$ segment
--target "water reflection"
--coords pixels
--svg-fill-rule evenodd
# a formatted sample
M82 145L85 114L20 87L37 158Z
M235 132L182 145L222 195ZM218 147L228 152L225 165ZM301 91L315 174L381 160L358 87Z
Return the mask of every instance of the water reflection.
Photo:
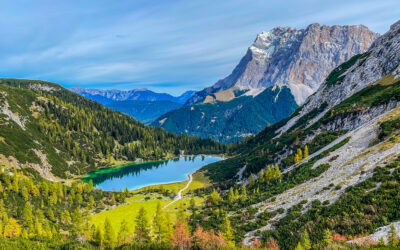
M221 157L211 156L200 156L196 157L186 156L166 161L154 162L127 165L116 168L103 169L89 174L89 175L83 179L88 182L91 178L95 186L104 190L123 190L127 188L131 190L150 185L169 183L187 180L189 174L194 172L203 166L223 159Z

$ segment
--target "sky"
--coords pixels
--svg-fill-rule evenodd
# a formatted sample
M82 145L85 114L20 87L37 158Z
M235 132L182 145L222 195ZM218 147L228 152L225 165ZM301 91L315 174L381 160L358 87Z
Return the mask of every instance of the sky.
M308 25L316 22L327 25L363 24L376 32L383 33L388 30L391 24L400 19L399 0L284 0L242 0L160 0L148 1L136 0L132 1L120 0L68 0L63 1L45 0L8 1L0 0L0 77L38 79L56 82L68 88L79 85L87 88L120 89L148 88L154 91L171 93L177 95L187 90L199 90L229 75L259 33L269 30L277 26L289 26L295 28L304 28Z

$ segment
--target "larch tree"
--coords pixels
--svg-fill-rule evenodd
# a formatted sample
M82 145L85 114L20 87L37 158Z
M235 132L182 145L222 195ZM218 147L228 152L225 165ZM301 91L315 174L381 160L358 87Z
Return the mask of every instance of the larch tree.
M305 145L304 150L304 159L307 159L309 156L309 150L307 145Z
M142 243L147 242L150 240L150 232L149 221L148 223L146 212L144 208L142 207L141 207L135 221L135 238L138 242Z
M186 228L185 222L178 220L175 225L175 229L173 234L171 237L171 242L174 247L181 249L190 249L191 245L191 238L189 233Z
M159 203L158 201L155 215L153 219L153 232L155 233L157 242L161 242L162 240L162 235L164 234L165 230L164 224L165 222L165 217L161 207L160 201Z
M108 248L113 248L115 244L115 232L110 221L109 222L108 216L105 220L104 227L104 246Z
M309 231L305 230L296 248L297 249L302 249L307 250L311 249L311 243L308 232Z
M399 242L399 237L398 237L396 228L394 224L392 223L390 227L390 229L388 233L388 244L391 246L397 246Z
M221 228L221 232L227 242L232 246L234 245L234 241L233 230L231 226L230 220L229 219L227 211L226 213L225 211L224 215Z
M118 234L118 244L121 245L128 243L129 231L128 223L124 218L121 223L120 228Z

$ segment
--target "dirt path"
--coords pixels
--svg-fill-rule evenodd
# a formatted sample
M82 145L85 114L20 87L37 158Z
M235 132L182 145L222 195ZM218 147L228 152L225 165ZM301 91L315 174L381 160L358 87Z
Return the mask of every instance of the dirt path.
M174 200L164 206L163 209L167 208L169 206L179 200L182 199L183 195L182 197L183 190L184 192L190 185L192 181L192 174L187 175L189 176L189 180L187 184L183 189L179 190L178 194L177 195L174 199Z

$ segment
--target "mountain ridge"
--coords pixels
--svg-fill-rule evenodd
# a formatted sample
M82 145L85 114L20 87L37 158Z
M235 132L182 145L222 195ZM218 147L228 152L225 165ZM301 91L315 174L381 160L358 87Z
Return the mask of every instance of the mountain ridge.
M399 185L400 161L400 62L400 20L387 32L377 39L366 53L355 56L332 71L314 95L313 95L288 118L267 127L258 134L228 148L233 158L206 166L201 171L222 186L244 185L249 195L246 202L235 202L234 206L226 205L237 230L243 233L243 244L252 245L255 240L265 242L272 238L277 239L282 249L293 249L301 240L301 232L308 229L315 245L328 229L350 238L372 233L378 228L400 220L397 212L398 203L387 195L397 195L398 191L388 184ZM279 164L282 178L274 181L270 173L270 167ZM235 215L246 208L252 211L246 222L241 222ZM298 235L296 240L289 240L295 231ZM369 223L368 227L358 226L365 222ZM205 214L196 218L199 222Z
M160 93L149 90L147 88L143 88L128 90L127 91L123 90L113 89L109 90L97 89L91 89L85 88L78 86L76 86L69 89L71 91L93 100L99 100L104 104L108 102L117 101L135 100L144 101L170 101L182 104L196 91L187 91L182 94L178 96L173 96L167 93Z
M259 34L242 59L230 75L211 86L197 93L184 104L191 105L202 101L207 95L233 87L243 90L247 89L250 95L256 95L266 88L278 83L284 84L289 86L298 104L302 104L306 97L314 92L330 71L341 63L348 60L353 55L364 52L379 35L371 31L364 25L327 26L314 23L303 29L298 30L288 27L277 27L268 32ZM317 55L318 64L313 63Z
M286 100L292 111L317 89L332 70L355 55L365 52L378 35L362 25L344 26L328 26L315 23L304 29L299 30L288 27L277 27L268 32L260 33L230 75L211 86L195 93L180 109L172 111L161 116L152 124L176 133L185 133L205 137L209 136L223 142L232 142L239 141L247 136L255 134L268 125L280 121L273 119L253 119L254 123L248 122L245 116L239 116L235 118L236 111L245 105L250 108L251 102L240 103L240 100L248 100L243 97L253 98L254 109L247 109L249 118L259 115L264 118L275 111L281 105L270 100L263 100L270 105L259 105L259 95L265 90L279 86L284 86L290 90ZM202 120L190 121L189 117L199 118L196 111L197 106L204 104L216 105L225 110L217 111L210 108L203 110ZM230 113L229 118L219 122L217 127L206 124L199 126L205 121L213 121L215 116L228 116L219 114ZM227 127L234 127L238 128L239 133L222 130ZM295 99L296 105L292 105L290 94ZM277 98L270 94L268 98ZM287 117L277 116L282 119Z

